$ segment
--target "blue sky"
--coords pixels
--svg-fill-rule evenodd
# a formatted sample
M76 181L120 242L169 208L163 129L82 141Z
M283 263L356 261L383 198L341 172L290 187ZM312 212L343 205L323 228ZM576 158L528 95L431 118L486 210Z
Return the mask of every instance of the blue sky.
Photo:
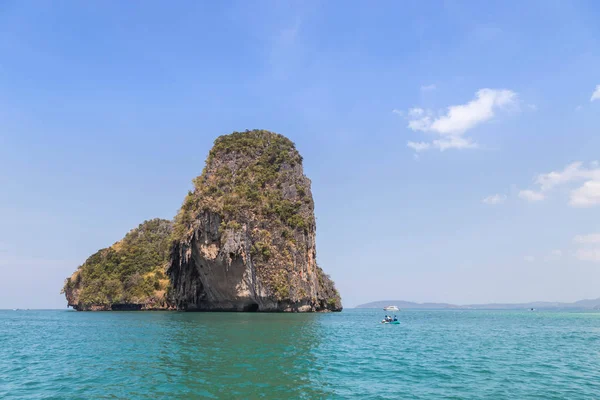
M60 308L66 305L59 291L64 279L93 252L114 242L146 218L172 218L202 165L215 137L232 131L256 128L268 129L291 137L304 157L305 172L312 180L316 205L318 261L337 283L347 306L384 298L462 303L543 300L571 301L600 296L600 126L600 9L597 1L455 2L379 2L376 8L364 2L320 1L304 2L156 2L152 1L34 2L5 1L0 4L0 188L0 308Z

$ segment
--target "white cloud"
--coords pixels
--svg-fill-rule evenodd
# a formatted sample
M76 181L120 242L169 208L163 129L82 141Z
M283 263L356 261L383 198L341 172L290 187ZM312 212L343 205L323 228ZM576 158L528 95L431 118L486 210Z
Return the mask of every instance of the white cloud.
M535 257L533 256L527 255L529 256L525 256L524 259L527 262L533 262L535 261Z
M597 161L590 162L588 167L584 166L583 162L578 161L568 165L561 171L554 171L539 175L534 179L534 183L538 186L538 191L530 190L524 190L519 193L520 197L530 201L542 200L545 196L545 193L557 187L572 184L572 183L584 181L579 187L571 190L569 204L574 207L588 207L600 205L600 168Z
M435 134L439 136L438 140L432 140L430 148L437 148L441 151L452 148L461 149L478 147L472 139L463 137L465 133L484 122L491 120L498 110L517 105L517 94L510 90L480 89L476 94L474 99L466 104L449 106L445 114L436 116L433 111L420 108L411 108L408 113L408 128L412 130Z
M581 248L583 249L578 249L575 253L576 258L582 261L600 262L600 248L590 248L592 249L585 248Z
M600 100L600 85L597 85L594 92L593 93L590 100L591 102L596 100Z
M530 190L521 190L518 194L519 197L526 200L530 202L535 202L543 200L546 197L543 193Z
M587 261L600 262L600 233L590 233L583 235L577 235L573 238L573 242L579 244L579 248L575 253L576 258L582 261Z
M585 244L600 244L600 233L595 233L591 234L581 235L576 235L573 239L574 243Z
M600 204L600 181L586 181L582 186L575 190L571 192L569 204L574 207L589 207L594 206Z
M496 194L485 197L482 201L483 203L491 205L503 204L507 197L506 195Z
M427 128L431 123L431 117L427 116L423 116L425 117L414 119L409 121L408 127L412 130L414 131L421 130L426 130ZM411 118L410 114L408 118Z
M442 151L452 148L459 149L478 148L477 144L473 142L468 138L464 138L460 137L450 136L450 137L433 141L432 143L434 147L438 148Z
M425 112L425 110L421 108L415 107L417 108L410 108L408 111L408 116L412 118L417 118L422 116Z
M509 90L480 89L476 94L476 99L466 104L447 107L449 108L447 114L434 119L422 130L435 132L442 135L459 135L481 123L493 118L496 109L513 104L516 100L516 94Z
M430 84L428 85L424 85L420 87L421 91L432 91L436 89L436 85L434 84Z
M404 112L402 110L394 109L393 108L392 113L402 116L404 116Z
M549 173L538 175L534 182L540 186L541 190L546 191L551 189L556 186L577 180L600 178L600 170L582 168L583 162L573 162L565 167L562 171L553 171Z
M407 144L407 146L413 149L417 152L418 152L429 149L431 145L429 143L423 142L410 142L410 140Z
M589 234L577 235L573 238L573 242L579 244L579 248L575 253L576 258L582 261L587 261L600 262L600 233L593 233Z
M576 105L575 111L580 111L584 108L583 107L582 105L578 105L577 107Z

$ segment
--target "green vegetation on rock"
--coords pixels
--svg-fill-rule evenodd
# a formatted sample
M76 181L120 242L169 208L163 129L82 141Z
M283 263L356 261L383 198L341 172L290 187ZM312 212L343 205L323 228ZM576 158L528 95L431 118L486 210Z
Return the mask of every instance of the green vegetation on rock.
M169 287L169 281L165 274L166 268L168 263L172 230L172 223L166 220L154 219L143 223L131 231L120 241L108 248L100 250L88 258L65 283L63 291L67 296L69 304L79 309L108 309L115 304L134 304L141 305L145 308L167 308L166 298Z
M294 143L282 135L263 130L242 131L218 137L209 154L203 174L194 180L194 191L188 193L175 220L175 238L181 240L190 232L194 221L202 211L216 212L228 221L242 221L257 215L272 221L278 220L280 224L295 229L307 230L314 223L312 199L305 200L301 199L306 195L305 182L293 182L290 188L290 180L295 178L294 167L301 166L302 158L296 149Z
M323 270L317 265L317 272L318 286L321 298L325 300L325 304L327 305L329 309L341 309L342 305L341 301L341 297L335 286L334 282L329 275L325 274Z

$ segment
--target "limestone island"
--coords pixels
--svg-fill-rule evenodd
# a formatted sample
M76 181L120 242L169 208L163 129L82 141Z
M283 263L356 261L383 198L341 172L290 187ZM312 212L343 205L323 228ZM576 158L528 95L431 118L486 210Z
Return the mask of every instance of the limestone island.
M302 159L293 142L282 135L263 130L251 130L218 137L210 151L202 174L193 180L194 189L188 193L174 221L155 219L143 223L131 231L120 241L93 254L65 282L63 290L69 306L81 311L116 310L256 311L269 312L313 312L342 310L341 298L332 281L317 264L315 238L316 226L310 180L303 174Z

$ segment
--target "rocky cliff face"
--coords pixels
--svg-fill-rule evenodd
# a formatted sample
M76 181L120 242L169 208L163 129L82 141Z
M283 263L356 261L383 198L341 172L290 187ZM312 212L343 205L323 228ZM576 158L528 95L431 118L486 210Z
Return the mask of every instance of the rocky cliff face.
M340 311L342 307L340 297L331 280L316 263L314 204L310 188L310 180L303 174L302 159L292 142L283 136L263 130L252 130L218 137L210 152L202 175L194 180L194 190L188 194L180 211L175 219L174 240L168 272L172 284L174 301L178 309L187 310L259 311Z
M107 248L100 250L91 256L66 280L63 290L69 306L77 310L132 310L165 309L173 308L168 298L170 283L165 273L168 261L172 230L172 221L154 219L145 222L127 234L122 240Z

